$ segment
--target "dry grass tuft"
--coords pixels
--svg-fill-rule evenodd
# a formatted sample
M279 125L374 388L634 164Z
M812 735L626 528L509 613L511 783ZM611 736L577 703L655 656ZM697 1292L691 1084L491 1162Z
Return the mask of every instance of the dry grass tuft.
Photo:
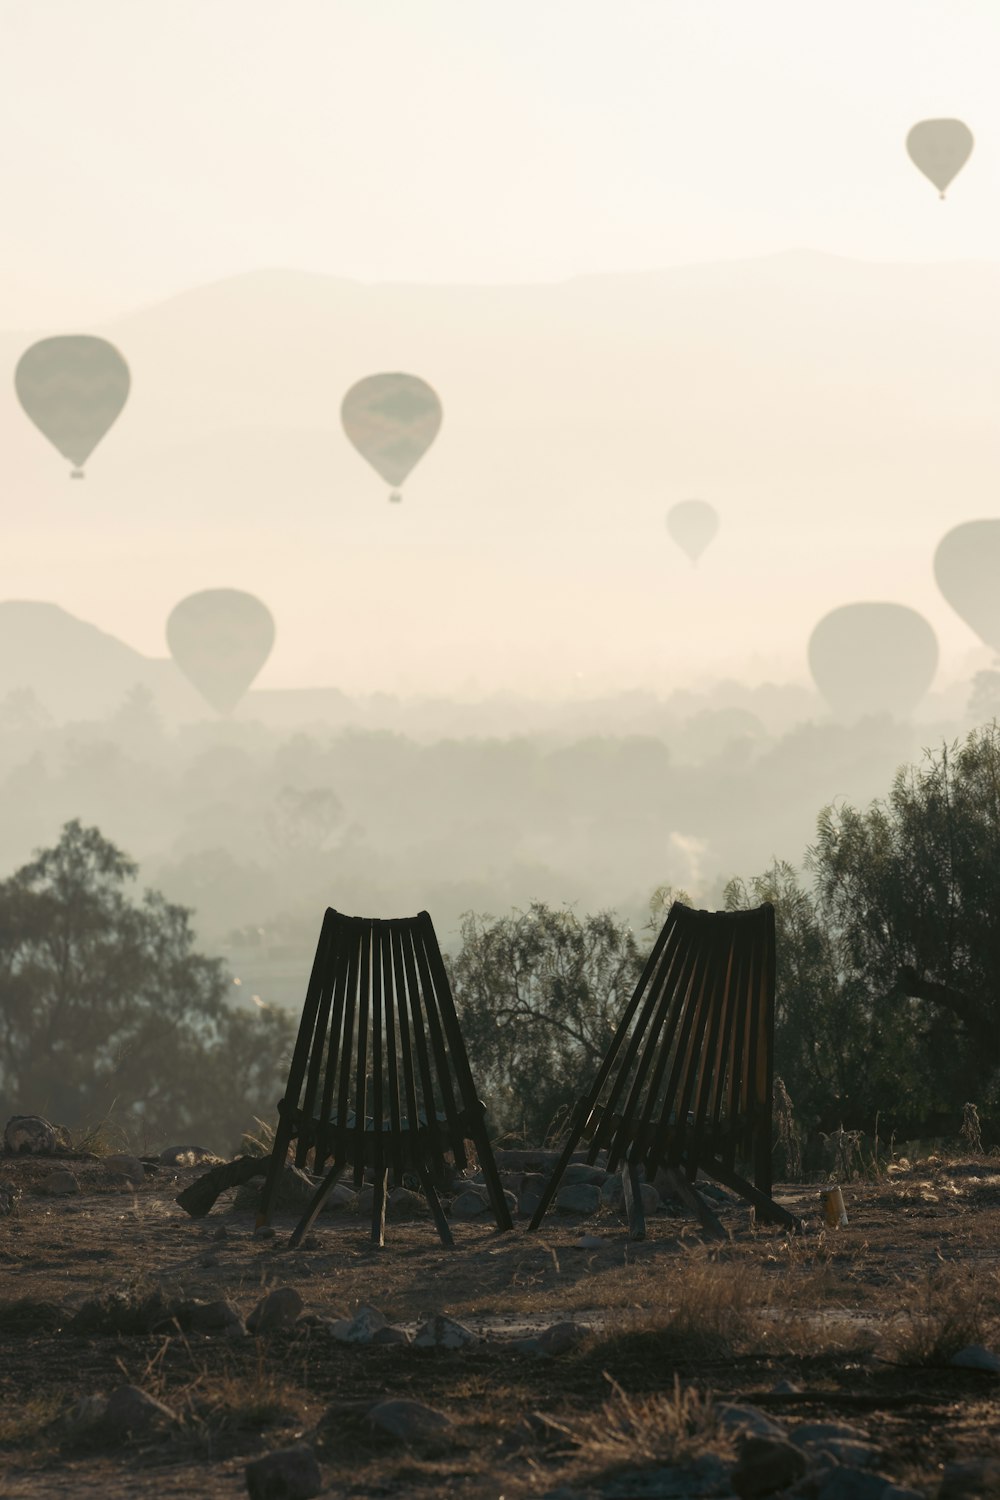
M61 1399L53 1393L33 1398L19 1408L8 1407L0 1412L0 1450L38 1447L40 1443L44 1444L50 1439L53 1426L61 1416Z
M903 1293L913 1298L912 1304L896 1320L888 1338L886 1357L898 1364L929 1367L946 1365L959 1350L969 1345L986 1344L1000 1336L1000 1276L996 1271L986 1274L976 1268L964 1268L953 1264L941 1267L928 1274L921 1285L907 1284Z
M720 1424L713 1397L681 1384L676 1375L672 1393L641 1397L631 1396L607 1375L614 1393L598 1412L560 1422L545 1420L574 1444L576 1460L590 1469L610 1470L630 1466L666 1466L690 1463L710 1453L725 1459L734 1455L734 1439Z

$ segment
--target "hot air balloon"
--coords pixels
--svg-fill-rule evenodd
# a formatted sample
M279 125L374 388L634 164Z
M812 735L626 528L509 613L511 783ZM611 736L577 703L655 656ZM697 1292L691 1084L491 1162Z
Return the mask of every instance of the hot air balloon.
M889 713L897 717L907 717L929 688L938 666L938 644L932 628L920 614L907 606L884 602L860 602L838 607L822 618L813 631L808 644L808 660L815 683L838 717L853 720L866 715Z
M1000 519L986 519L963 523L947 533L937 547L934 559L934 572L939 589L948 603L984 643L1000 655Z
M694 499L677 503L667 514L667 527L673 539L695 564L718 530L719 520L716 510L705 501Z
M442 423L442 407L436 392L422 379L405 373L385 373L366 377L352 386L343 399L341 410L342 425L350 441L381 477L395 488L389 498L396 502L402 498L397 489L434 440Z
M906 139L906 148L915 165L938 189L941 199L945 197L945 190L969 158L973 148L974 140L971 130L961 121L952 119L923 120L911 128Z
M15 370L15 389L26 414L59 452L74 465L72 478L83 478L82 466L121 412L130 390L130 372L119 350L104 339L87 335L55 336L35 343L21 357Z
M221 714L231 714L269 656L275 637L275 625L271 613L259 599L243 591L226 588L205 590L186 597L172 610L166 625L167 642L174 661L210 705Z

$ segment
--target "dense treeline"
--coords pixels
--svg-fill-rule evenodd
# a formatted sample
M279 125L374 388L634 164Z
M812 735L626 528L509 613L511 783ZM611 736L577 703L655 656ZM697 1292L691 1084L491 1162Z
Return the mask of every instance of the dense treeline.
M723 898L729 909L774 902L778 937L776 1065L806 1135L846 1128L910 1134L954 1132L965 1100L975 1100L989 1121L1000 1117L1000 731L994 724L898 773L885 796L862 810L845 802L822 811L803 872L778 861L757 877L729 882ZM207 1144L229 1146L256 1115L270 1119L286 1073L295 1019L277 1009L234 1006L224 965L196 952L190 912L153 892L135 893L136 866L97 830L72 820L56 843L0 884L0 1104L12 1110L41 1110L77 1130L110 1114L134 1135L162 1145L167 1137L204 1136ZM616 913L589 915L539 902L499 918L467 914L449 963L475 1074L497 1129L535 1143L552 1134L599 1064L673 892L662 886L652 896L648 929L638 933ZM299 841L301 802L290 793L280 837ZM299 847L308 847L316 821L306 814Z

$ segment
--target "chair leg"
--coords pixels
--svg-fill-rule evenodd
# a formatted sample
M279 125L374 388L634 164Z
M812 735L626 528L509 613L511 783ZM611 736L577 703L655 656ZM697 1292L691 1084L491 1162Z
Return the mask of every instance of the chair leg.
M702 1228L711 1238L722 1240L728 1239L726 1232L718 1218L689 1182L684 1172L674 1167L666 1167L664 1171L664 1176L670 1189L681 1201L688 1210L696 1215Z
M271 1157L264 1185L260 1196L259 1209L256 1219L256 1227L260 1228L269 1224L277 1189L286 1161L288 1147L292 1139L292 1128L282 1115L279 1120L275 1135Z
M799 1235L803 1232L803 1221L752 1185L736 1172L727 1168L715 1158L702 1157L699 1164L706 1173L737 1193L754 1208L759 1219L778 1224Z
M372 1242L380 1248L384 1246L385 1238L386 1192L388 1171L384 1167L380 1166L376 1169L373 1195L371 1236Z
M636 1166L629 1158L622 1163L622 1180L625 1208L629 1224L630 1239L640 1241L645 1239L646 1231L645 1216L642 1201L641 1187Z
M346 1163L342 1157L337 1157L333 1166L315 1192L305 1212L296 1227L289 1242L289 1249L296 1248L310 1229L342 1173Z
M439 1236L446 1248L453 1249L455 1244L451 1230L443 1211L437 1192L431 1177L422 1163L416 1168L425 1195L427 1199Z

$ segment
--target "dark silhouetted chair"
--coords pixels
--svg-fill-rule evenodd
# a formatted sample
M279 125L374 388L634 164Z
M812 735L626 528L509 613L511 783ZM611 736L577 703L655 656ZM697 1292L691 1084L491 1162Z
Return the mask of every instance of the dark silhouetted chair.
M638 1169L641 1165L648 1183L662 1170L667 1185L696 1214L709 1233L724 1234L716 1217L692 1185L699 1169L751 1203L759 1216L798 1229L800 1221L771 1199L771 1175L775 953L773 906L735 913L697 911L674 902L589 1093L576 1106L564 1150L529 1225L537 1230L556 1192L563 1172L582 1138L588 1141L587 1160L592 1163L603 1148L608 1152L608 1171L620 1170L632 1238L643 1238L645 1226ZM743 1162L751 1164L753 1186L741 1172Z
M407 1173L419 1180L443 1243L454 1245L436 1190L467 1164L467 1141L474 1145L498 1228L508 1230L513 1226L484 1122L484 1107L477 1095L437 939L427 911L412 918L384 920L349 917L328 908L323 921L285 1091L278 1107L279 1121L260 1203L259 1225L268 1222L290 1144L295 1141L295 1164L304 1167L311 1152L314 1172L328 1171L291 1238L298 1245L341 1175L350 1167L357 1186L368 1168L373 1175L372 1240L383 1244L388 1171L398 1187Z

